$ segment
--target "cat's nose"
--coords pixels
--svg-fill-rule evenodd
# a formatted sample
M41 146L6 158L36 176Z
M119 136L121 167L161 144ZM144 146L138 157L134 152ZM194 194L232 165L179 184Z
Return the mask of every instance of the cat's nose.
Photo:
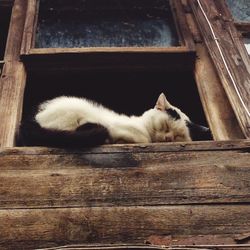
M166 136L165 139L166 142L172 142L173 141L171 137Z
M174 135L172 131L165 134L165 140L166 142L170 142L174 141Z

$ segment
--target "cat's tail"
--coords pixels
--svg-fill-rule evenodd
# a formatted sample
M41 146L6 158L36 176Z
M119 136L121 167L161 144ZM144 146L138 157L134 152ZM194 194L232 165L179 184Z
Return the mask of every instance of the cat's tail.
M47 129L40 126L37 122L33 121L26 121L21 123L17 137L17 146L37 146L60 147L72 147L76 148L83 147L91 147L103 144L108 141L110 137L107 129L103 126L99 124L91 123L87 123L78 127L75 131L64 131L52 129Z

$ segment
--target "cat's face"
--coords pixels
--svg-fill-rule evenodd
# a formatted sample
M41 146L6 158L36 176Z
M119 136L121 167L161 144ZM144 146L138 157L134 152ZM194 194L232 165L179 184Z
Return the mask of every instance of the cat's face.
M153 127L152 140L154 142L165 142L180 141L203 140L207 140L211 139L210 129L193 123L186 114L185 114L179 109L168 102L165 95L162 93L159 97L156 103L154 110L155 115L152 121L152 129Z

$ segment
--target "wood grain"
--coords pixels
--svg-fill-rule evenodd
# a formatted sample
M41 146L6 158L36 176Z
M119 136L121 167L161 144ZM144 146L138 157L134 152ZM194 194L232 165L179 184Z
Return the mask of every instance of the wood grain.
M197 56L195 68L195 77L199 93L208 123L213 135L213 139L218 140L243 139L244 137L233 110L228 99L224 89L221 83L215 67L207 50L206 46L202 40L200 32L195 22L189 6L187 0L181 0L187 11L186 17L191 31L194 39L196 43L196 48Z
M203 44L197 44L196 47L198 59L196 61L196 66L195 73L196 81L199 92L208 123L213 135L213 139L217 140L244 139L243 133L239 125L233 110L226 95L224 88L222 86L215 68L211 61L210 57Z
M65 208L49 209L18 209L0 210L0 230L1 246L6 248L10 246L15 249L15 247L28 249L40 246L53 246L66 244L85 243L142 243L151 235L188 235L225 234L232 235L236 233L244 233L249 232L250 222L250 205L215 205L211 206L203 205L191 206L176 206L114 207Z
M25 22L23 36L21 50L20 54L24 54L28 53L30 49L31 49L34 42L34 37L36 33L35 29L38 13L37 8L38 10L38 2L40 1L33 0L29 0L27 4L27 9L25 17Z
M187 204L250 203L250 147L237 148L229 150L219 150L215 149L195 151L183 150L178 152L160 148L157 153L157 147L149 153L146 148L137 149L138 146L131 146L123 151L110 147L101 147L92 151L72 151L37 149L16 149L2 150L0 154L0 208L21 208L60 207L115 206Z
M22 35L24 23L26 5L26 1L20 0L16 0L13 9L10 25L10 30L9 35L7 41L6 49L4 59L5 62L0 80L0 115L1 119L0 128L0 147L14 146L15 136L15 132L21 118L22 104L24 89L26 78L26 74L25 69L23 65L19 60L19 56L21 45Z
M147 70L164 69L169 71L176 70L193 70L195 59L195 51L190 51L185 47L175 47L170 49L164 48L131 48L91 48L69 49L32 49L29 54L20 56L29 70L51 71L52 70L69 70L80 69L81 71L88 70L120 70Z
M250 89L249 90L250 82L250 59L235 27L228 9L226 8L225 1L205 0L202 3L203 8L209 19L218 38L226 62L230 70L238 88L243 101L245 104L248 110L250 110L250 101L249 97ZM250 138L250 119L239 98L226 69L221 56L213 38L207 22L198 6L196 1L190 0L190 3L203 37L216 68L221 81L234 111L245 137Z

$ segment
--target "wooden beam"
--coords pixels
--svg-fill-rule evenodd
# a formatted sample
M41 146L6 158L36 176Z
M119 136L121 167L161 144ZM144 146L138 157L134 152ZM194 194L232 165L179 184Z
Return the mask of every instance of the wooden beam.
M250 82L250 59L244 46L234 25L233 20L226 6L224 1L208 0L203 0L201 3L207 16L211 23L217 37L226 62L235 81L243 101L245 104L249 112L250 108L250 101L249 97L250 89L249 90ZM215 64L218 74L237 118L244 135L248 138L250 137L250 118L248 115L246 110L242 104L228 73L214 39L212 37L210 28L200 8L195 0L190 0L191 6L201 32L212 59Z
M19 61L20 57L20 53L23 30L25 18L26 4L27 4L26 0L16 0L13 8L10 25L5 54L4 60L5 62L0 80L0 115L1 119L0 128L0 147L9 147L14 146L15 136L15 132L21 118L23 96L25 83L26 79L26 73L23 64Z
M192 206L148 206L144 207L136 206L125 207L121 206L117 207L100 207L78 208L36 209L18 209L0 210L0 236L1 240L0 245L2 249L21 249L19 248L32 249L42 247L55 246L67 244L108 243L144 243L151 235L205 235L209 234L218 235L225 235L233 237L236 234L243 234L249 232L250 224L250 205L194 205Z
M196 45L197 56L195 72L195 76L197 85L201 99L208 123L213 135L214 140L224 140L241 139L245 138L245 137L240 127L233 110L226 95L224 88L222 86L215 68L206 49L202 43Z
M1 170L0 179L0 208L31 208L101 206L164 205L189 204L250 203L250 147L241 144L234 148L226 149L230 144L225 143L221 150L214 148L192 151L185 149L171 151L174 149L151 148L151 152L145 147L132 146L121 149L113 147L102 147L98 149L82 151L70 151L40 148L17 148L2 150L0 154L0 166Z
M135 48L129 47L125 48L65 48L33 49L29 50L29 54L22 55L22 59L29 71L30 70L41 70L45 71L52 70L67 70L71 69L90 70L90 69L97 70L99 69L104 70L108 69L113 70L121 69L124 70L128 69L131 70L152 70L156 69L173 70L193 70L196 56L195 52L190 50L186 47L158 48L154 48L150 47L146 48Z
M199 93L205 114L214 139L219 140L241 139L245 138L242 132L235 115L233 110L230 104L224 89L220 81L218 74L205 45L201 37L201 34L195 21L191 11L187 0L182 0L182 3L186 10L186 16L193 38L196 43L196 50L197 56L195 68L195 77Z

